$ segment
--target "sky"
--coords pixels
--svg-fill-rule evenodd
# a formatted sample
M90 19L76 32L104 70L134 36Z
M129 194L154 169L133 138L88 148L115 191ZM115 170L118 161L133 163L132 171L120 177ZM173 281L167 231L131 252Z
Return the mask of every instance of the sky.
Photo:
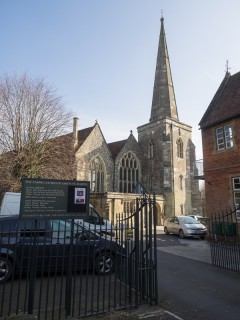
M28 73L31 77L42 77L61 96L66 107L75 116L79 118L79 129L93 126L97 119L107 143L127 139L131 130L137 140L137 127L149 122L151 107L158 45L160 30L160 19L163 14L169 56L179 118L180 121L192 127L192 140L196 147L196 159L202 159L202 150L201 133L198 124L225 75L227 59L230 73L234 74L240 71L240 43L239 39L240 21L239 17L240 7L240 0L63 0L0 0L0 24L1 36L0 75L8 75Z

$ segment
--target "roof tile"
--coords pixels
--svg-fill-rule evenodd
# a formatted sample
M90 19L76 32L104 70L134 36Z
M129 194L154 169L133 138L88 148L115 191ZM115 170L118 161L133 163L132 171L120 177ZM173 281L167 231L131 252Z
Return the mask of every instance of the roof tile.
M218 123L229 120L236 117L240 117L240 71L232 76L229 74L225 77L206 111L199 124L201 128L209 127Z

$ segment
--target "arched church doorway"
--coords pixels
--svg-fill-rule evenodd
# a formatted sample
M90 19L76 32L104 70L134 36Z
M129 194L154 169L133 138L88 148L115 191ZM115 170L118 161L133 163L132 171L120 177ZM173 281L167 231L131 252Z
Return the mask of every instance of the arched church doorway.
M157 226L162 226L163 224L163 212L159 203L156 203L157 213L157 219L156 223L157 221Z

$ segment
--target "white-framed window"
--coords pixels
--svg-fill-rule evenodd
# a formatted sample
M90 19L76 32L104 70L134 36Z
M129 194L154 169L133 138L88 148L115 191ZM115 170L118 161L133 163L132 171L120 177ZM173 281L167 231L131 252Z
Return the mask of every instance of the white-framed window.
M218 150L222 150L230 148L234 147L233 146L233 136L232 127L229 125L225 125L227 126L221 127L216 129L216 136L217 148Z
M183 158L183 142L181 138L179 138L176 143L177 145L177 157L182 158Z
M120 164L119 173L119 192L128 193L133 193L137 184L139 181L140 166L138 160L133 153L129 152L125 154L121 160Z
M233 183L233 195L235 207L236 209L240 207L240 177L235 177L232 179ZM240 219L240 209L238 210L237 211L237 218Z
M94 159L90 162L89 169L89 174L90 188L90 192L97 193L102 193L105 191L104 188L105 172L104 168L104 164L102 160L99 156L97 156L93 158Z

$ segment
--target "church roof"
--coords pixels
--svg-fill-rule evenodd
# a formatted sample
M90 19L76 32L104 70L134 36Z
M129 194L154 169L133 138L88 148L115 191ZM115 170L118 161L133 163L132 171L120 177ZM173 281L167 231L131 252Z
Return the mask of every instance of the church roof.
M108 143L108 146L114 160L116 158L119 153L125 145L127 141L127 139L119 141L116 142Z
M168 117L173 119L178 120L178 115L175 96L174 89L171 72L169 57L168 52L165 32L164 25L164 19L162 16L161 21L161 28L158 49L155 77L153 92L152 104L150 122L156 121Z
M89 127L81 130L78 130L78 147L80 147L84 142L89 135L92 131L94 128L94 126L91 126L93 127Z
M223 80L213 98L211 102L203 116L199 124L200 128L205 128L227 120L240 116L240 72L237 73L231 76L229 72L227 72Z
M79 148L85 141L94 128L94 126L79 130L78 131L78 141L77 148ZM55 139L53 140L59 143L69 143L69 138L73 139L73 133L69 133L52 139Z

